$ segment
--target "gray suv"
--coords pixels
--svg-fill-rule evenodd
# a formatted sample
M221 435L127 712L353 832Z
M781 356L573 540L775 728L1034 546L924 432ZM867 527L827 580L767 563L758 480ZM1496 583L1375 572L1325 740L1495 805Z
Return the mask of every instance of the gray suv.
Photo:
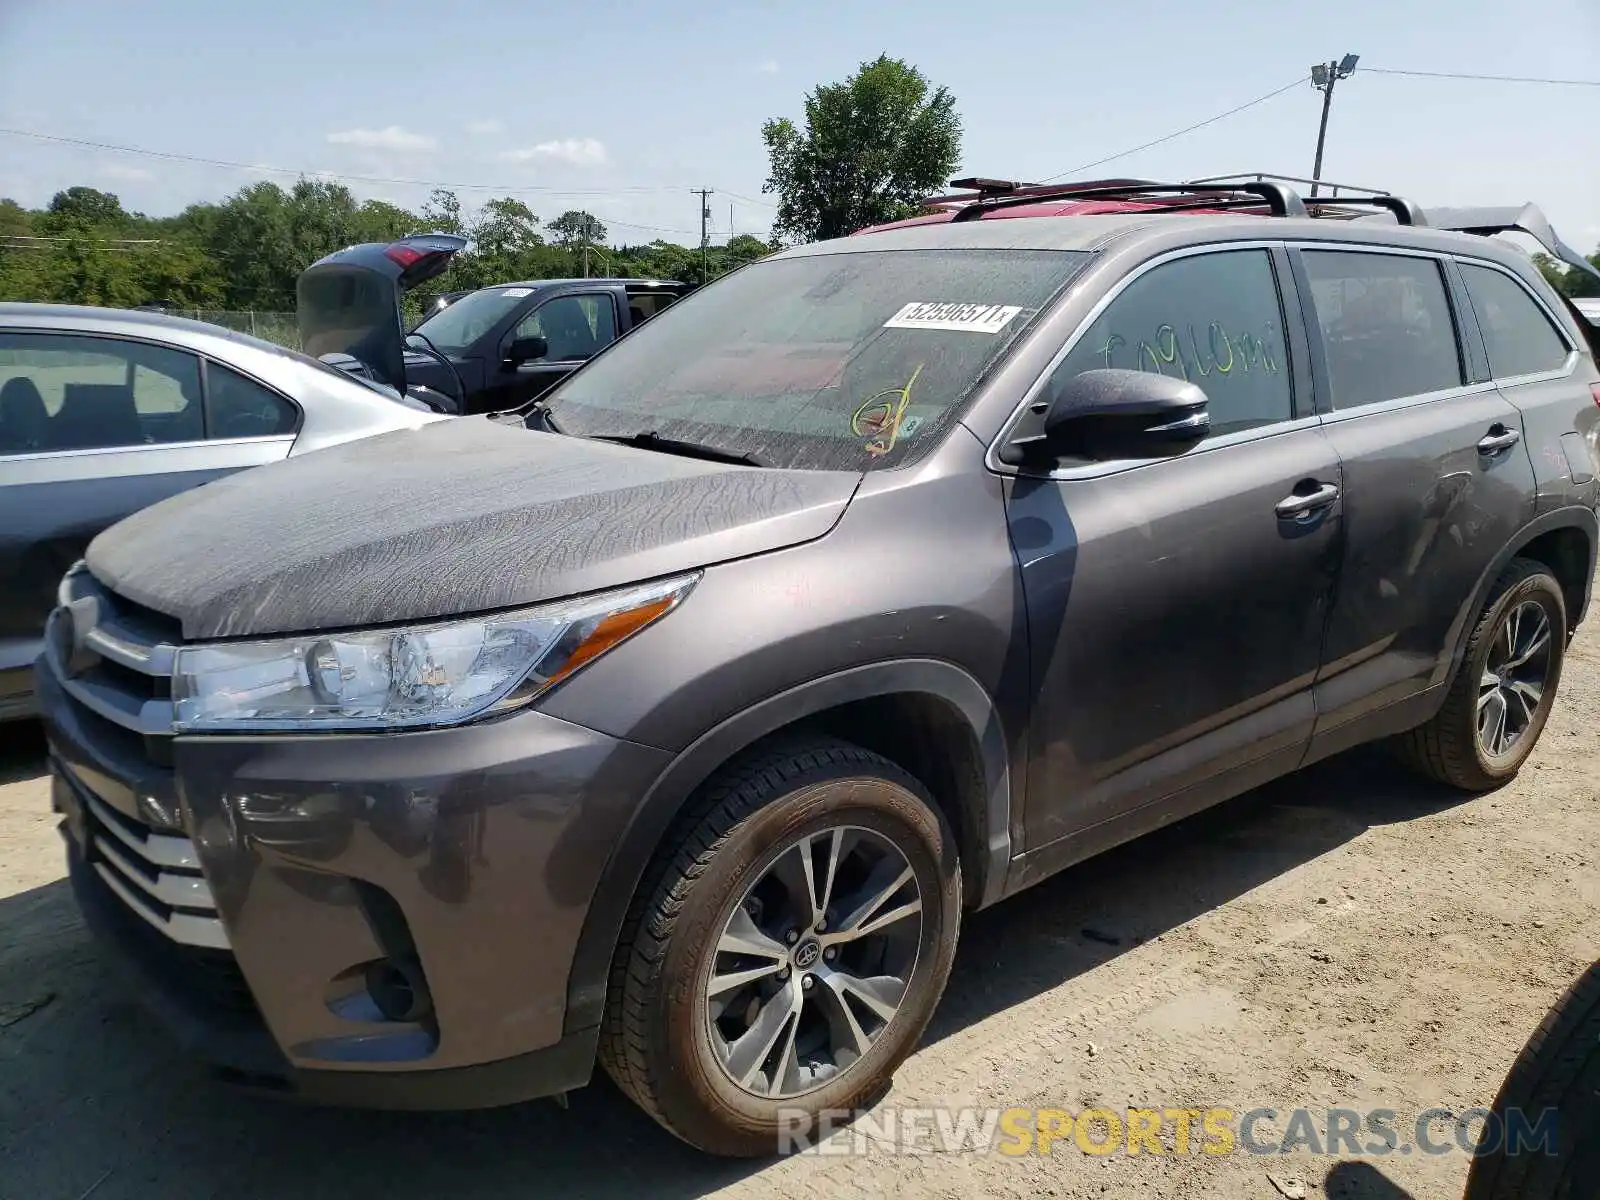
M1305 202L1283 182L1022 190L983 182L965 201L915 223L789 250L716 281L613 345L532 407L380 436L225 479L138 513L97 538L63 582L38 673L72 880L85 916L181 1037L233 1079L335 1103L412 1107L488 1106L582 1086L597 1060L628 1095L679 1137L716 1154L770 1154L820 1113L869 1104L917 1042L946 984L961 920L1072 863L1355 744L1389 738L1420 771L1465 790L1492 789L1517 773L1549 717L1568 640L1587 607L1596 553L1598 374L1588 335L1522 252L1490 238L1432 228L1403 200Z

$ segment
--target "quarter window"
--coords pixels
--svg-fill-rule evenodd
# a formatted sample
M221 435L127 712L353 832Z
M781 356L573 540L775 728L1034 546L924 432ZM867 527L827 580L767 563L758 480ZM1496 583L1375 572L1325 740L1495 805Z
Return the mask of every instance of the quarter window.
M236 371L208 359L207 368L207 388L211 438L262 437L294 433L297 423L297 411L284 399Z
M37 453L195 441L205 437L198 358L185 352L139 342L69 335L0 333L0 454Z
M1485 343L1493 376L1503 378L1559 370L1565 365L1570 349L1547 316L1522 286L1502 272L1485 267L1462 263L1460 267Z
M550 362L588 359L615 340L615 317L612 301L605 295L562 296L548 301L519 323L513 335L513 340L537 336L545 338L549 348L544 360Z
M1306 251L1303 256L1331 380L1331 404L1337 410L1462 386L1464 377L1454 324L1439 263L1432 258L1356 252Z
M1288 420L1293 416L1292 385L1279 292L1269 253L1264 250L1239 250L1187 256L1156 267L1131 282L1093 323L1056 370L1055 383L1085 371L1106 368L1135 369L1183 378L1199 386L1208 395L1212 437Z

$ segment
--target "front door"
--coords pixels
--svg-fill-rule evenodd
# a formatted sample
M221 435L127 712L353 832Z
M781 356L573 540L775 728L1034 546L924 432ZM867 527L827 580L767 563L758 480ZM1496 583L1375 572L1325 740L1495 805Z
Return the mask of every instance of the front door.
M1310 689L1320 661L1322 633L1337 566L1341 476L1337 457L1295 385L1304 339L1288 339L1279 282L1287 260L1263 248L1209 250L1170 259L1133 278L1077 341L1057 369L1057 376L1105 366L1158 371L1191 379L1207 393L1213 433L1199 446L1175 458L1142 463L1063 463L1047 477L1017 477L1008 491L1008 518L1028 607L1034 688L1026 841L1030 851L1070 837L1089 845L1097 826L1258 759L1292 767L1308 742L1314 720Z
M614 297L608 292L588 292L552 296L523 317L503 340L502 355L518 340L536 337L544 339L548 350L540 357L519 362L502 359L493 370L489 393L474 400L472 411L489 411L516 407L538 398L616 339L617 317Z

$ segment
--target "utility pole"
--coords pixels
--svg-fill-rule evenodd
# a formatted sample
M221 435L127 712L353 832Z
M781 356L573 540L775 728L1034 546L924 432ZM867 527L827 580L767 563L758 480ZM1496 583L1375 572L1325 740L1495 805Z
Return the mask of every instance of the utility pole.
M583 276L586 280L589 276L589 246L591 230L591 217L585 212L582 229Z
M1337 81L1353 74L1359 57L1355 54L1347 54L1341 59L1313 65L1311 73L1314 87L1323 92L1323 101L1313 169L1311 196L1317 197L1321 176L1326 136L1334 88Z
M692 192L700 197L701 205L701 227L700 244L702 256L702 284L709 282L709 245L707 233L707 226L710 216L710 210L708 200L709 194L714 194L714 189L693 189Z

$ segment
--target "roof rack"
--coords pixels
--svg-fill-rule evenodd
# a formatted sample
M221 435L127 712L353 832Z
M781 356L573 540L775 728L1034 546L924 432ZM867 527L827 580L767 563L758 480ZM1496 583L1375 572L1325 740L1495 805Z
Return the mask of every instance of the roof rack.
M1145 181L1105 181L1086 184L1026 185L977 178L953 181L951 186L976 185L977 191L953 216L952 221L973 221L992 211L1050 200L1074 200L1147 199L1177 208L1260 207L1264 201L1273 216L1306 216L1308 211L1297 192L1274 180L1258 180L1217 188ZM1164 200L1169 196L1179 197L1177 204Z
M1288 184L1312 186L1313 194L1304 198L1304 203L1312 209L1315 216L1359 216L1364 214L1323 211L1329 209L1362 206L1376 207L1390 212L1400 225L1427 226L1428 222L1422 209L1412 201L1383 190L1308 178L1263 172L1210 177L1188 181L1195 185L1235 184L1241 181L1259 182L1272 181ZM1330 194L1326 197L1314 194L1318 188L1326 188ZM1340 192L1359 194L1340 196Z
M1266 172L1254 172L1203 178L1175 184L1141 179L1113 179L1060 184L1041 184L974 176L952 180L950 186L965 191L927 198L925 208L955 207L953 221L972 221L999 209L1055 200L1145 200L1168 211L1265 210L1273 216L1310 216L1353 219L1368 215L1360 210L1375 208L1388 212L1399 225L1428 226L1423 210L1413 202L1383 190ZM1301 196L1301 185L1328 190L1328 196Z

